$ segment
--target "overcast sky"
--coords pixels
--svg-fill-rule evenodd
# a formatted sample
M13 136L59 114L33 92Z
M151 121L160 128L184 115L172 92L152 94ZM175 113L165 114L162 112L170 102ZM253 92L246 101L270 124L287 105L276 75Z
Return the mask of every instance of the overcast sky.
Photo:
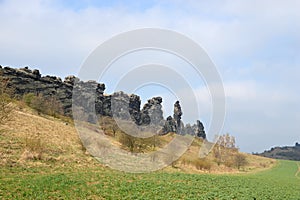
M226 118L223 133L227 132L235 136L241 150L247 152L259 152L274 146L293 145L300 140L300 24L300 1L296 0L277 1L273 0L228 0L212 1L182 0L116 1L112 0L108 1L85 0L81 1L39 0L18 1L14 0L0 0L0 65L5 66L38 68L44 74L49 74L64 77L71 74L77 75L81 65L91 52L104 41L119 33L139 28L149 27L170 29L186 35L202 46L206 51L217 67L223 80L226 97ZM204 125L209 126L210 112L209 106L210 100L205 87L195 88L199 93ZM171 112L171 108L174 102L171 102L169 108L165 105L166 113ZM108 87L108 93L113 90Z

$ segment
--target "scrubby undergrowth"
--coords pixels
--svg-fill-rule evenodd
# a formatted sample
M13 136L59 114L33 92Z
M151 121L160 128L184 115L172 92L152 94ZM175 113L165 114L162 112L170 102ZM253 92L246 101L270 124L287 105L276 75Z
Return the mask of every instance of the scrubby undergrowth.
M1 126L4 130L0 136L0 167L8 167L23 166L27 167L42 166L54 168L61 167L71 167L82 168L99 166L102 167L101 163L97 162L86 150L79 138L76 130L70 119L64 118L60 119L38 113L25 105L19 104L15 104L15 108L13 112L13 119ZM172 163L172 165L164 169L166 171L180 171L188 173L242 173L265 169L269 168L275 164L274 160L246 154L240 153L236 150L229 150L223 155L227 162L219 163L213 151L205 159L199 159L198 154L203 139L196 137L192 144L183 156L178 160ZM132 138L116 129L111 119L107 119L104 131L107 137L111 140L114 145L129 151L137 151L146 153L150 151L154 151L164 146L174 138L174 133L147 139L146 144L144 140L133 141L134 145L130 146ZM242 161L248 161L244 163L236 163L237 155L242 157ZM97 125L87 125L92 129Z

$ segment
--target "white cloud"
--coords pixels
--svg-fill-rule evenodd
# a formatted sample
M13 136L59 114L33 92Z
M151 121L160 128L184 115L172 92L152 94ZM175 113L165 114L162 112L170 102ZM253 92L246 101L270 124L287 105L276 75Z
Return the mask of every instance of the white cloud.
M244 81L242 82L233 82L225 83L224 88L226 97L232 99L236 101L245 100L252 100L257 98L257 89L254 81Z
M128 5L119 5L102 7L90 5L76 10L61 4L57 1L48 1L36 0L22 1L13 0L9 1L0 1L0 24L2 28L0 32L0 64L17 67L25 65L40 68L43 73L63 76L76 73L83 61L94 48L107 39L118 33L137 28L148 27L158 27L171 29L186 34L203 46L219 68L224 81L227 103L227 130L237 134L241 144L247 146L244 150L255 151L255 142L266 148L271 144L271 136L275 135L280 140L293 143L295 138L299 137L299 127L296 122L299 121L299 108L300 94L299 81L300 53L300 22L299 1L295 0L279 1L266 0L262 1L238 1L228 0L220 2L216 1L159 1L141 10L133 9ZM205 87L197 87L198 102L204 118L209 119L211 99ZM263 141L258 142L254 139L249 139L252 134L264 134Z
M252 81L238 81L225 84L225 87L227 99L227 118L225 126L225 129L235 135L242 150L251 151L261 151L269 146L277 144L287 145L293 142L299 138L300 127L298 126L299 116L300 108L297 103L300 99L300 95L283 88L278 88L271 85L261 85L261 83Z

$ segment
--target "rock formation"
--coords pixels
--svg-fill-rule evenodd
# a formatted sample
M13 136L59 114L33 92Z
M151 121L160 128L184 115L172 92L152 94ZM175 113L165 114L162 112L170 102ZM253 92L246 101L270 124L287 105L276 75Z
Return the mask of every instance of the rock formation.
M166 121L162 130L162 134L166 134L170 132L174 132L178 134L184 135L185 134L194 135L201 138L206 139L206 136L203 124L198 120L197 119L196 124L192 125L188 124L187 123L185 127L181 119L181 117L183 113L179 101L176 101L174 105L174 108L173 119L170 115L166 120Z
M94 122L98 119L93 119L92 115L88 114L95 108L96 115L101 116L107 116L120 118L126 120L132 119L137 125L144 125L163 126L161 131L163 135L169 132L175 132L179 134L188 134L195 135L199 137L206 138L203 125L198 119L196 126L187 125L185 128L181 118L183 113L179 101L175 101L174 108L173 119L170 115L165 121L163 117L162 104L162 97L156 97L149 99L142 109L140 109L141 105L140 97L134 94L129 95L123 92L116 92L110 95L104 94L105 86L103 83L98 83L95 81L80 81L76 76L68 76L62 82L61 78L53 76L42 76L38 70L32 70L27 67L18 69L0 66L0 74L9 80L9 86L13 87L17 97L22 98L23 94L31 93L45 97L55 97L61 104L65 115L72 116L72 99L76 103L76 107L80 108L79 112L88 113L84 120ZM79 96L73 96L73 90L77 90L76 94Z
M141 111L142 124L144 124L149 125L150 123L155 126L156 125L163 125L163 114L162 107L161 102L162 104L162 98L160 97L155 97L151 99L144 105L142 110Z
M175 120L170 116L168 117L167 117L166 121L162 130L162 134L166 134L170 132L177 132L177 126Z
M183 113L180 105L179 101L176 101L174 105L174 112L173 117L175 121L177 129L176 132L180 134L181 134L184 127L182 120L181 122L181 117Z
M141 125L142 123L142 119L140 111L141 101L139 96L134 94L131 94L129 98L129 113L131 117L131 118L137 125Z
M184 129L184 134L195 135L195 132L190 124L189 123L187 124L186 125Z
M0 69L3 76L9 79L9 86L14 87L15 95L18 97L22 97L24 94L31 93L38 95L41 94L46 98L55 95L61 103L63 108L66 115L70 115L72 107L72 92L73 86L69 83L69 79L67 84L59 78L52 76L46 76L42 77L38 70L31 70L27 67L19 69L15 69L6 67Z
M195 125L193 125L192 130L193 128L195 135L198 137L202 137L200 138L206 139L206 134L204 130L204 126L203 126L202 122L201 122L198 120L197 120Z

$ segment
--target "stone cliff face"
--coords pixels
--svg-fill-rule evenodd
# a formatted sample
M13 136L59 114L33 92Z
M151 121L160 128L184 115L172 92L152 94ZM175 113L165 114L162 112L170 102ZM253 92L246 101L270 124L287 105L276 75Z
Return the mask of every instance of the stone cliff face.
M142 112L141 110L141 117L142 119L141 124L145 124L149 125L150 123L154 125L163 125L164 122L162 108L161 102L162 104L162 98L160 97L155 97L151 99L143 106Z
M3 76L9 79L9 84L15 89L15 93L17 96L21 96L27 93L33 93L37 95L41 94L47 98L47 97L55 95L62 104L65 114L69 115L71 114L72 98L72 90L73 86L71 77L66 78L65 83L59 78L52 76L46 76L42 77L39 70L31 70L26 67L25 68L15 69L7 67L1 68L1 72Z
M162 97L156 97L149 99L142 109L140 97L134 94L129 95L123 92L118 92L108 95L104 94L105 86L103 83L98 83L95 81L90 81L84 82L73 76L68 76L62 82L62 79L54 76L42 76L38 70L32 70L27 67L18 69L0 66L0 74L9 80L9 85L14 88L16 97L22 97L24 94L31 93L45 97L55 97L62 105L65 115L70 116L72 115L72 99L73 89L80 91L80 96L77 97L73 96L74 99L81 98L77 102L85 112L89 112L89 109L94 106L96 114L99 116L106 116L115 117L126 120L132 119L137 125L157 125L162 126L161 134L165 134L169 132L175 132L179 134L189 134L204 138L206 138L203 125L198 119L196 124L192 126L188 124L185 128L181 118L183 113L179 101L174 104L174 110L173 119L170 115L166 120L163 118L162 105Z

